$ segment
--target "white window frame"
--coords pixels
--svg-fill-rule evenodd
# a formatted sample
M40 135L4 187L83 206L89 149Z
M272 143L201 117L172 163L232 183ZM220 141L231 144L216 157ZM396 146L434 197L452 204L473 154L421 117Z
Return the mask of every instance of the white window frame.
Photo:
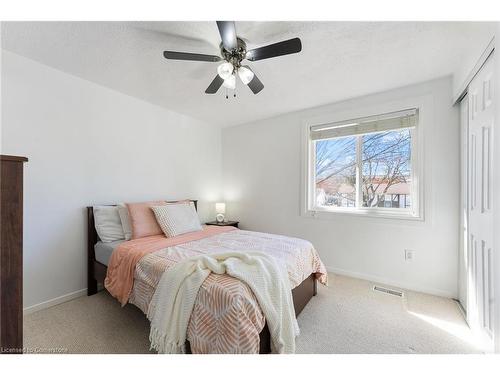
M432 95L412 98L376 105L347 110L342 110L331 112L318 116L302 119L302 155L301 159L302 165L301 190L301 216L330 219L342 215L346 215L411 220L424 220L424 175L423 170L424 130L432 121ZM353 119L374 116L403 110L413 108L418 109L418 125L411 130L411 170L412 184L411 195L412 205L411 209L372 207L359 207L358 203L362 200L361 191L358 191L356 207L317 207L314 201L315 191L315 154L314 143L310 138L310 127L321 124L352 120ZM361 161L359 143L357 141L357 158L358 166L357 170L358 178L361 171L360 165Z

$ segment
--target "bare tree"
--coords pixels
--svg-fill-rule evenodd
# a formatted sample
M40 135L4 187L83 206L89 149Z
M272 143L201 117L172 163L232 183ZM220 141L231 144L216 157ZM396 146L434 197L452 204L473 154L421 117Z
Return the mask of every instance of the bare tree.
M362 156L361 169L362 182L363 206L368 207L377 206L381 199L394 184L408 182L410 167L410 145L411 139L409 130L400 130L368 134L361 137ZM356 170L357 166L356 151L357 136L352 136L330 140L324 140L316 142L316 183L318 187L329 181L337 188L328 193L339 196L338 188L342 185L350 185L354 190L356 185ZM343 194L341 199L355 200L355 195Z
M336 200L341 199L349 201L352 206L356 199L356 194L342 193L338 190L343 186L350 186L354 189L356 182L356 141L355 137L345 137L332 140L324 140L316 142L316 185L321 186L324 182L329 185L325 192L330 199Z
M363 137L362 183L363 205L367 207L373 207L378 205L381 196L383 197L388 191L391 186L400 183L408 183L410 168L410 145L411 139L409 130L402 130L400 131L394 131L370 134Z

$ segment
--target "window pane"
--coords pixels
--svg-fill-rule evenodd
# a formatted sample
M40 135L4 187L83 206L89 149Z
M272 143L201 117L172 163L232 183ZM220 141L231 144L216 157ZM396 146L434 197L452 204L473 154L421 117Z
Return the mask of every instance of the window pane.
M396 130L369 134L362 136L362 201L363 207L407 208L411 207L410 193L411 185L411 134L409 129Z
M356 137L345 137L333 139L323 140L315 142L316 148L316 205L321 206L346 207L355 207L356 197Z

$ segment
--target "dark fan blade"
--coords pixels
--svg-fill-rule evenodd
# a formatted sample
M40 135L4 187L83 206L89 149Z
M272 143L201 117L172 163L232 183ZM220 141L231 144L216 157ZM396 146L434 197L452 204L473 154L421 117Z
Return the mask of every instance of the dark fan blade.
M237 44L235 24L233 21L217 21L217 24L223 45L226 50L230 51L233 49L237 48Z
M221 60L221 57L214 55L210 55L191 53L180 52L170 51L164 51L164 57L168 59L180 60L199 61L212 62L216 62Z
M264 87L263 83L260 81L256 75L254 75L254 78L248 83L248 87L251 89L254 94L258 94Z
M258 94L264 87L264 85L263 84L248 65L244 66L244 67L250 70L254 73L253 79L247 84L254 94Z
M300 52L302 47L301 42L299 38L294 38L289 40L288 40L269 45L251 50L246 52L246 59L251 61L255 61L270 58L284 55L296 53Z
M216 75L216 76L214 79L205 91L205 93L210 94L215 94L222 85L224 81L219 75Z

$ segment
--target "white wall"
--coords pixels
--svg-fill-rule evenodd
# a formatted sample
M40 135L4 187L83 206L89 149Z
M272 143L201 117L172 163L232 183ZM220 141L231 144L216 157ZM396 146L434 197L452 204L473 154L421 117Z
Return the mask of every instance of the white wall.
M435 294L453 297L457 297L457 281L459 210L459 121L458 109L452 106L452 77L442 79L273 118L222 130L222 145L224 192L229 218L241 220L241 228L300 237L310 240L318 250L324 262L330 270ZM328 113L381 104L391 101L425 95L431 95L433 111L431 120L424 125L425 222L340 215L330 219L316 219L300 216L301 127L303 120ZM415 259L410 263L404 262L404 248L415 249Z
M500 23L497 23L495 38L495 72L494 70L495 79L494 94L496 98L494 103L495 107L495 115L493 153L493 168L494 172L493 181L493 191L500 191L500 113L500 27ZM494 311L494 324L495 352L500 354L500 232L497 228L500 228L500 199L497 194L493 196L493 208L494 212L493 223L493 227L497 229L494 233L493 245L494 253L495 284L493 289L495 294Z
M67 294L80 291L86 287L86 230L85 207L89 205L155 199L200 198L200 216L205 220L211 215L209 201L217 201L220 181L220 130L206 124L53 69L7 51L2 51L2 153L27 156L29 160L25 167L24 274L24 308Z
M470 74L477 62L483 52L494 37L496 28L498 27L498 22L482 22L482 27L477 27L477 23L470 23L472 29L468 31L470 32L463 35L463 52L453 71L453 96L456 97L466 88L467 80L471 80Z

